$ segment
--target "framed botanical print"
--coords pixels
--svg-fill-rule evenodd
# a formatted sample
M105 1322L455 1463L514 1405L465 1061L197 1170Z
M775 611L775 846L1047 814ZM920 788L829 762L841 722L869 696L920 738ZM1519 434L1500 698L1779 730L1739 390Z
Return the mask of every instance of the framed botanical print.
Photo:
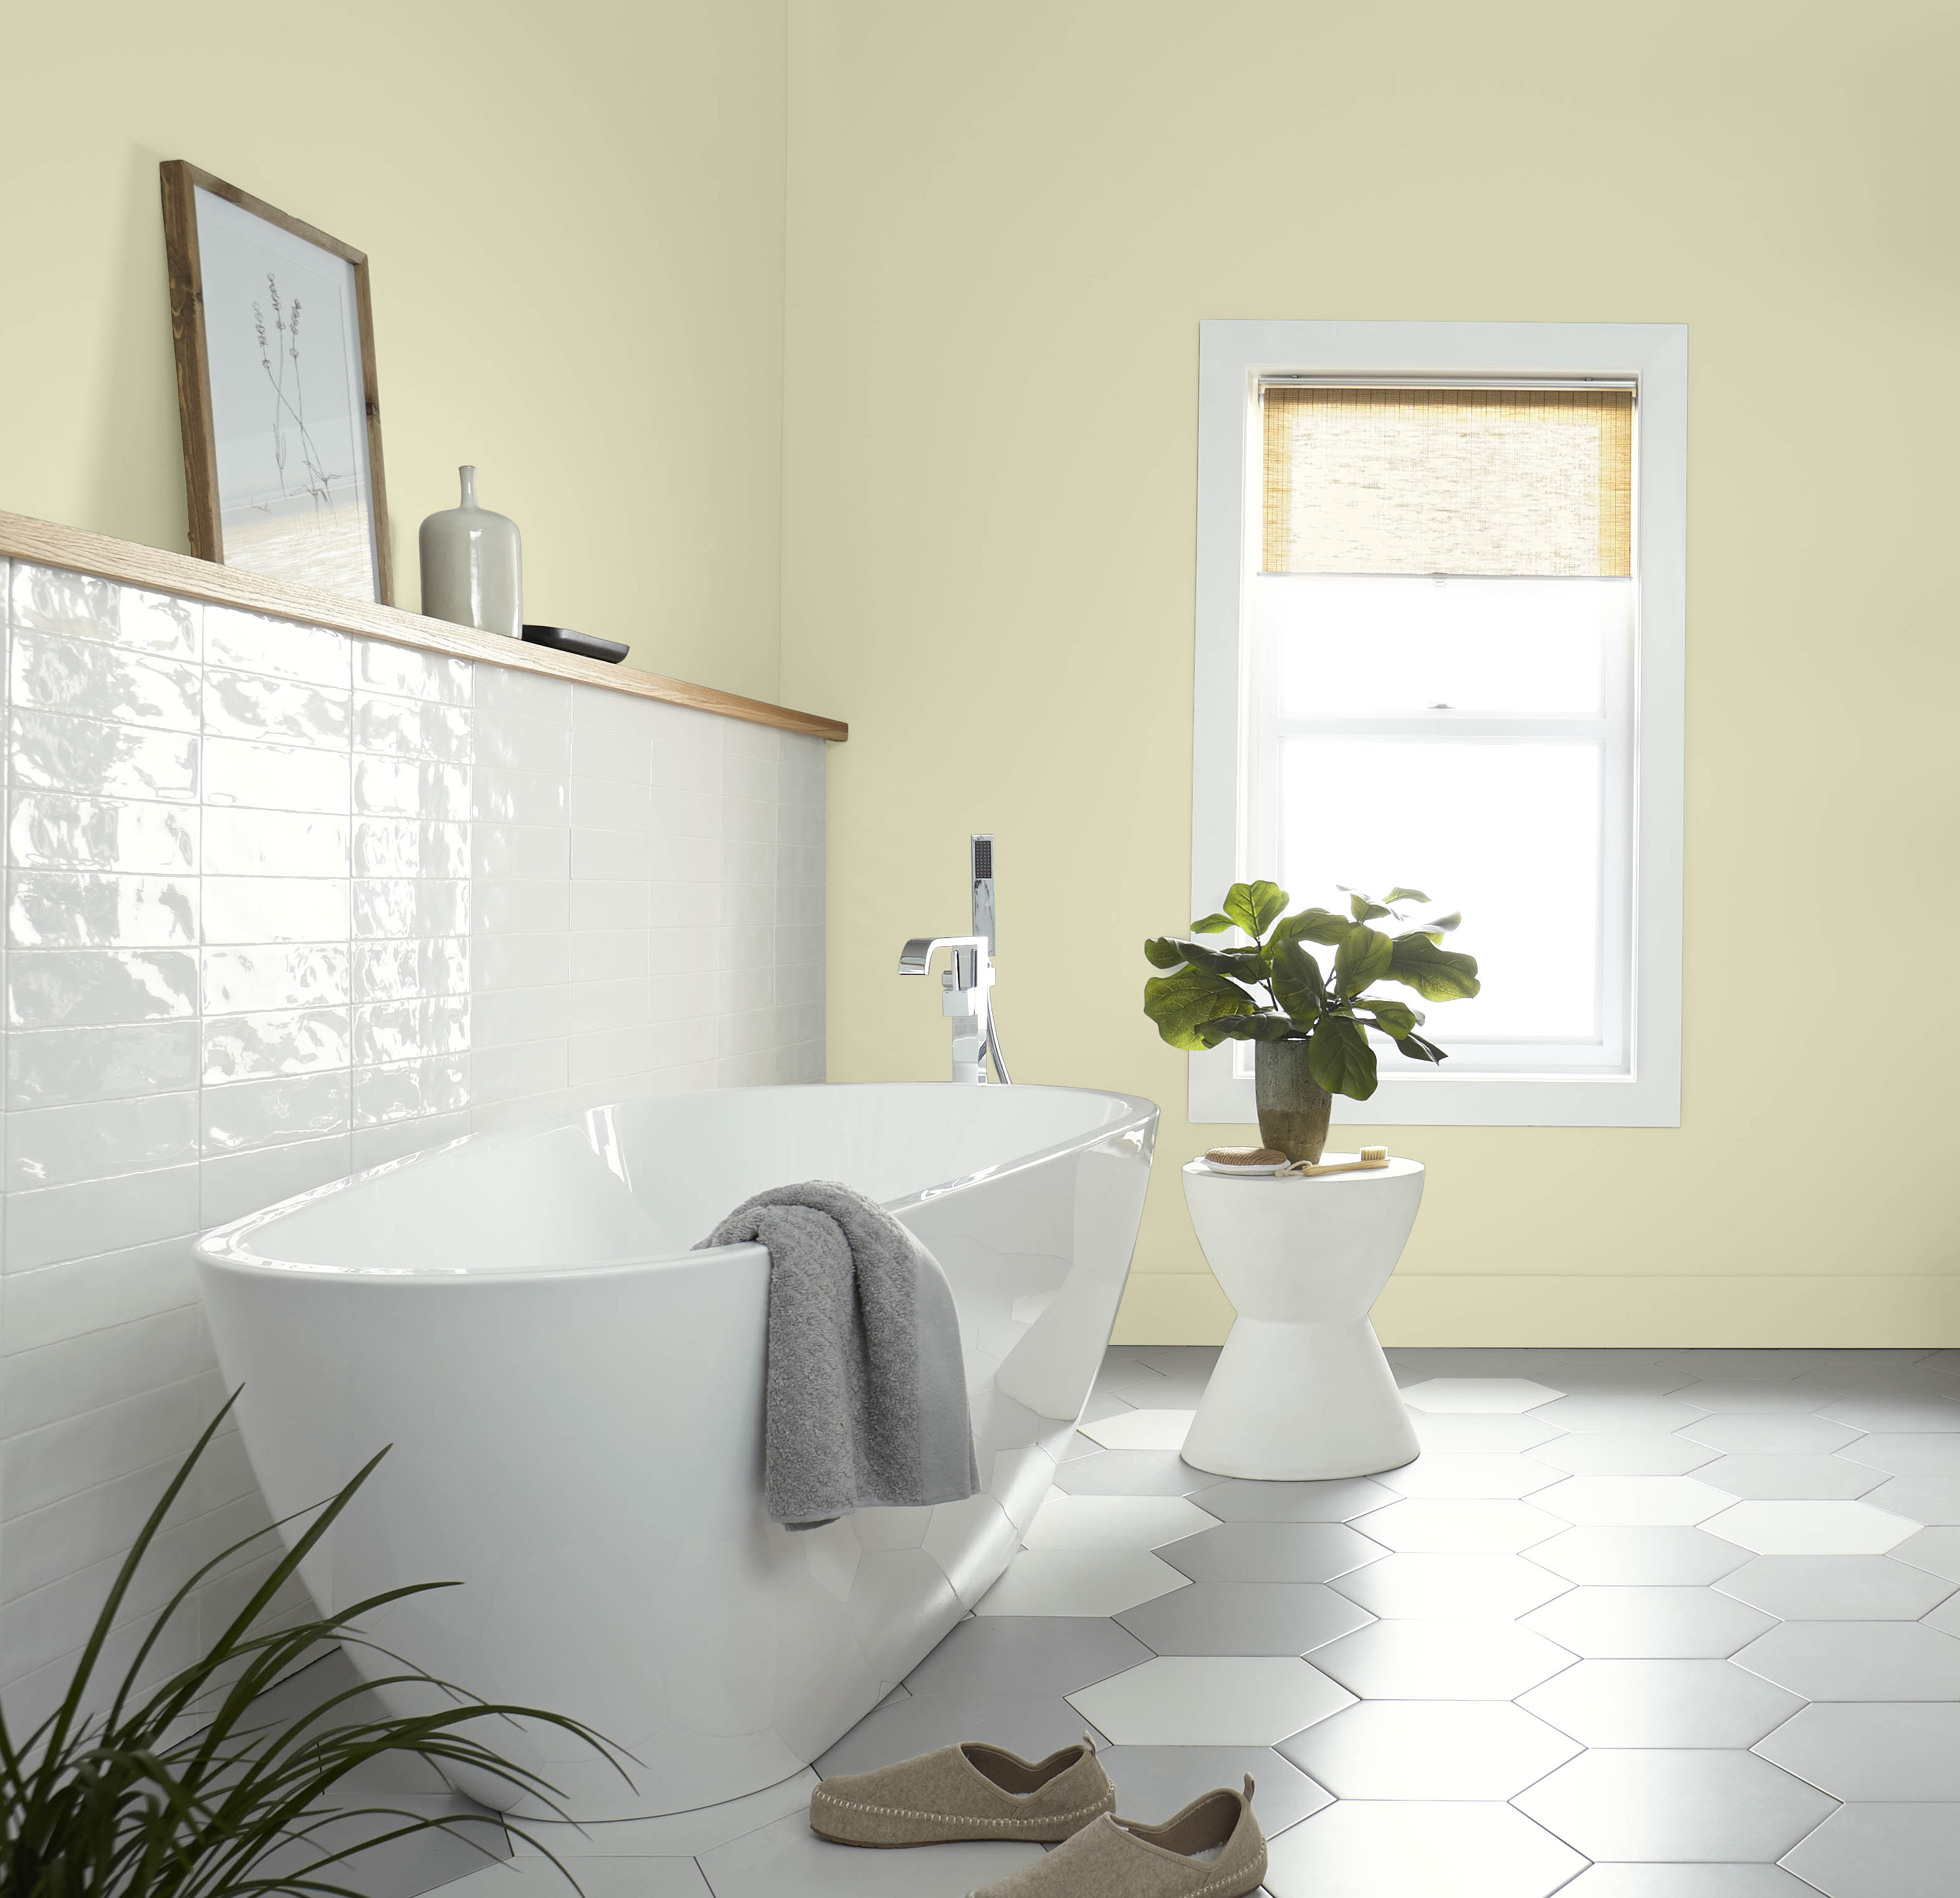
M332 593L393 603L368 262L363 253L180 159L160 167L192 550L205 559L278 577Z

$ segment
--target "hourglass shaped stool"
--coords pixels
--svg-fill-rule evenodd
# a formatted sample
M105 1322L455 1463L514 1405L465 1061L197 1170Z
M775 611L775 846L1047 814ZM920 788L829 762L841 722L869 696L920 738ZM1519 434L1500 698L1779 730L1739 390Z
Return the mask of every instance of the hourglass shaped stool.
M1317 1177L1233 1177L1213 1172L1201 1161L1183 1167L1185 1199L1202 1249L1238 1315L1180 1453L1186 1463L1221 1476L1269 1479L1319 1479L1370 1474L1402 1466L1419 1454L1418 1441L1368 1315L1398 1262L1420 1208L1424 1170L1418 1162L1394 1158L1386 1168Z

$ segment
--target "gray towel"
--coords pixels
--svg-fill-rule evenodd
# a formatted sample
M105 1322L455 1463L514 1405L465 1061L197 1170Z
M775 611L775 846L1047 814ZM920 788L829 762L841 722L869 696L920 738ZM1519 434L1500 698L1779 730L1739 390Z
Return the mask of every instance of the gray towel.
M942 1269L912 1234L873 1201L838 1182L813 1181L772 1189L753 1196L724 1218L695 1249L756 1241L770 1252L765 1428L766 1499L769 1517L791 1530L814 1528L862 1506L918 1506L966 1498L979 1489L954 1300Z

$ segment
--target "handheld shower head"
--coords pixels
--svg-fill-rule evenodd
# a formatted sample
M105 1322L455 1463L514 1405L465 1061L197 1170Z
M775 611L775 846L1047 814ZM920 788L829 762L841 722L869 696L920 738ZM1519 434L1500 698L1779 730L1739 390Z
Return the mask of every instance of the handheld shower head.
M996 919L993 833L972 833L970 837L969 866L972 895L972 935L985 939L990 961L994 959L996 947ZM1002 1052L991 1010L988 1018L988 1043L1001 1083L1010 1084L1011 1080Z

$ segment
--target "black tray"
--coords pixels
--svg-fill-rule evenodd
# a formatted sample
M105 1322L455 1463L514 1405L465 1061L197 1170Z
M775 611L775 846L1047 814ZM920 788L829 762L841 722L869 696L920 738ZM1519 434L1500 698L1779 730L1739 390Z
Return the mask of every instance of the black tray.
M523 641L606 663L619 664L628 654L628 645L565 628L526 623L522 629Z

